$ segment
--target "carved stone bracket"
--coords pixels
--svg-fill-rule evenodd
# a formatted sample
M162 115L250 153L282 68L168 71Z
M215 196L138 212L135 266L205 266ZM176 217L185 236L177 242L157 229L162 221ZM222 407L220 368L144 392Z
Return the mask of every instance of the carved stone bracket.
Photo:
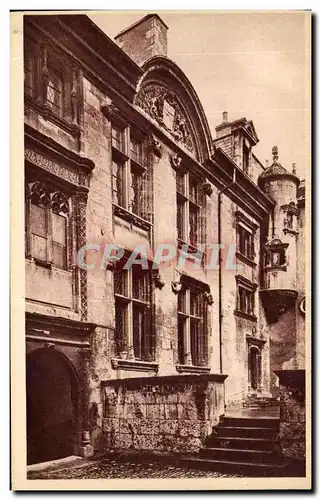
M159 272L159 270L155 270L153 276L154 283L157 288L161 289L165 286L165 282L163 281Z
M162 151L160 142L156 139L154 138L150 138L148 145L148 150L156 156L156 157L161 158L162 156Z
M209 305L213 305L214 301L213 296L212 294L208 292L204 292L204 298L207 304Z
M213 189L210 183L209 182L205 182L202 186L202 192L210 198L213 193Z
M260 294L262 301L263 306L265 310L266 316L269 323L273 323L277 321L280 316L286 312L286 311L294 306L297 296L297 291L290 289L267 289L265 290L261 290Z
M182 162L182 158L178 155L171 155L170 158L171 165L172 167L176 172L180 171Z
M179 282L172 281L171 286L173 292L176 296L180 291L181 293L182 288L182 284L183 283Z

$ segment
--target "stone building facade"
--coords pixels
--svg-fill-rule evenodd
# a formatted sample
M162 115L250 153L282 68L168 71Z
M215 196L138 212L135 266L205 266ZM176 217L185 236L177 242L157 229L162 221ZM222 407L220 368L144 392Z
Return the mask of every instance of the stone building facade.
M139 450L196 451L226 408L253 398L267 398L278 393L274 370L304 368L304 187L294 172L290 173L279 164L277 150L273 149L273 163L266 169L252 151L259 140L252 122L244 118L230 123L225 112L213 138L197 94L180 68L167 57L167 27L158 15L149 15L117 36L115 43L85 15L32 16L24 18L25 125L26 359L28 464L75 454L87 456L100 449L131 448ZM133 257L142 264L131 265Z

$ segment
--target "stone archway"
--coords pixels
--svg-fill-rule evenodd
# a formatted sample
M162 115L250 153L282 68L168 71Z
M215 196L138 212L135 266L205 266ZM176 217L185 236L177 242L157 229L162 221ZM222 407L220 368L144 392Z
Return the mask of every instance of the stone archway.
M31 352L27 357L26 364L27 414L27 463L32 464L62 458L74 454L75 437L77 425L78 384L74 369L70 361L59 351L53 348L41 348Z

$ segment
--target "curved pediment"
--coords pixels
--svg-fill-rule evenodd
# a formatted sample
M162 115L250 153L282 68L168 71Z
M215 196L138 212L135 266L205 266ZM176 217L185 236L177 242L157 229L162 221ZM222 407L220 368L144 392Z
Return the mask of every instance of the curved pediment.
M202 107L198 97L190 82L177 65L165 57L157 56L146 62L143 67L144 74L138 85L137 92L134 103L148 114L178 142L188 150L198 161L202 162L213 153L212 139L207 121Z

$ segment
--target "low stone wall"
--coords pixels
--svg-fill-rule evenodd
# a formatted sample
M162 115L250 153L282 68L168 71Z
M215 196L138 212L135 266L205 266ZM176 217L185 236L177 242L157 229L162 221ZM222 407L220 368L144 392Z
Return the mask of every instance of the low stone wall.
M306 452L306 418L305 395L305 370L279 370L275 372L279 378L280 404L280 425L279 442L283 456L293 461L304 460Z
M212 426L217 424L220 416L224 414L224 381L227 375L178 375L176 376L162 376L103 381L102 386L104 402L103 432L105 449L127 449L149 451L190 453L199 450L206 438L212 432Z

